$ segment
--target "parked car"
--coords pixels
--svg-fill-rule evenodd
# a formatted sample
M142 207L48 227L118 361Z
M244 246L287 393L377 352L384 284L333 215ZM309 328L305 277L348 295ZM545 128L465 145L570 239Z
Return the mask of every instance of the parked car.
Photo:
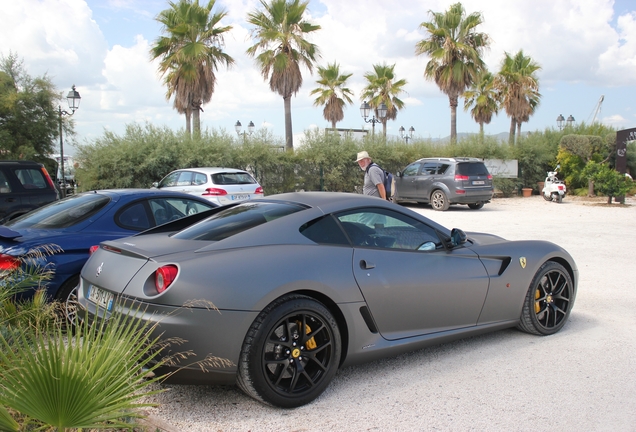
M246 171L231 168L206 167L202 168L193 168L176 170L170 173L159 182L152 185L156 188L167 190L175 190L203 197L219 205L225 205L234 202L263 197L263 189L253 177Z
M491 200L493 193L493 186L492 177L482 160L475 158L422 158L410 164L403 170L395 175L396 193L394 197L394 202L412 201L430 204L434 210L445 211L452 205L459 204L465 204L472 209L480 209Z
M128 236L164 223L216 207L217 205L201 198L177 192L143 189L121 189L85 192L56 201L10 221L0 227L0 270L9 270L25 264L20 261L29 251L44 245L53 245L62 250L55 254L42 258L38 264L52 266L55 275L46 284L48 297L67 302L73 295L72 290L78 285L80 270L88 258L91 247L96 247L102 241Z
M562 329L573 306L579 277L574 259L562 248L547 241L509 241L494 235L450 230L409 209L384 200L358 194L299 191L221 207L123 239L103 242L82 269L78 300L83 316L93 317L117 310L144 310L142 319L158 326L156 331L164 337L186 340L171 353L191 352L198 356L160 371L178 371L168 379L177 382L236 384L250 396L278 407L296 407L312 401L325 390L338 368L511 326L536 335L550 335ZM228 360L213 367L204 363L207 356Z
M30 161L0 161L0 221L8 221L26 213L43 205L59 199L59 194L49 174L43 164Z

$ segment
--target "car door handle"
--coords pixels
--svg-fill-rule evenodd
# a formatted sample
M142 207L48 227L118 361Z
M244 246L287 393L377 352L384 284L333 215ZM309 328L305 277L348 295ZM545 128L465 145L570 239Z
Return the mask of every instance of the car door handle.
M363 269L371 269L375 268L375 264L365 260L361 260L360 263L360 267Z

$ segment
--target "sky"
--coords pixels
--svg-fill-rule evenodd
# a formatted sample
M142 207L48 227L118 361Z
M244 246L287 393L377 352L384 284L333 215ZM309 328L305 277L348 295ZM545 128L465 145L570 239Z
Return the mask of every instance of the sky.
M77 137L65 144L65 153L74 154L73 145L92 143L107 131L123 136L126 125L147 123L176 130L184 128L185 121L165 98L166 90L148 51L163 31L156 18L160 11L170 8L167 0L2 0L0 34L0 55L15 54L22 60L26 70L33 77L47 74L64 97L74 84L82 97L80 108L73 116ZM484 23L477 29L491 36L491 45L483 55L488 69L496 73L506 52L515 55L520 49L540 65L539 77L541 101L533 117L521 127L524 132L555 127L558 115L573 116L578 123L596 120L619 129L636 127L636 0L462 0L466 12L482 12ZM322 27L307 38L320 48L319 67L337 61L342 72L353 74L347 83L355 96L337 127L351 129L371 128L360 115L360 95L365 83L363 75L372 70L374 64L395 64L396 77L408 80L400 97L405 103L396 120L387 122L387 135L398 136L399 127L415 129L414 138L444 138L450 135L450 111L448 99L435 84L422 77L428 57L415 55L415 43L427 37L419 24L430 20L430 11L443 12L457 0L310 0L305 19ZM254 43L246 19L248 13L262 7L259 0L216 0L215 11L225 10L228 14L220 24L233 26L224 39L225 51L235 59L234 67L217 71L217 83L211 102L203 106L202 128L224 130L233 134L235 122L240 121L245 129L250 121L284 139L284 110L282 98L271 90L253 61L244 52ZM310 92L316 87L317 73L302 69L304 84L292 101L292 117L295 146L306 129L332 127L322 116L322 107L315 107ZM457 114L457 132L478 132L479 127L464 110L461 98ZM504 112L500 112L485 129L487 135L508 132L510 123Z

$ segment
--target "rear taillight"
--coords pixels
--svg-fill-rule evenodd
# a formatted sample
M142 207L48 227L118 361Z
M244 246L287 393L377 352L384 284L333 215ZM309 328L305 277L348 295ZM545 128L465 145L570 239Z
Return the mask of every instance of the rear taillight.
M454 181L467 181L469 180L469 176L461 175L455 175L454 179L456 180Z
M461 194L465 194L466 192L466 191L461 189L457 189L456 191L455 189L455 193L459 195Z
M257 187L254 193L257 194L263 194L264 192L262 187L260 186L258 187Z
M493 176L490 174L488 174L487 178L489 179L487 180L492 180Z
M93 253L99 249L99 246L98 245L94 245L89 248L89 256L93 254Z
M201 195L204 196L220 196L227 195L227 191L223 189L217 188L207 188L203 194Z
M56 190L56 189L52 180L48 172L45 167L42 167L41 170L47 182L51 189Z
M174 265L167 265L159 268L155 273L155 286L158 293L164 292L172 283L175 279L178 273L178 268Z
M9 255L4 254L0 254L0 272L8 272L13 271L19 268L21 264L19 259Z

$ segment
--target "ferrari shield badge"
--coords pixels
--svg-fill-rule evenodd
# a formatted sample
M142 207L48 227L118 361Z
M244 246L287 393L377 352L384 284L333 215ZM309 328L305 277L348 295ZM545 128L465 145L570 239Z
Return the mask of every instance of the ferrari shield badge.
M527 263L526 258L527 257L520 257L519 260L520 264L522 268L525 268Z

